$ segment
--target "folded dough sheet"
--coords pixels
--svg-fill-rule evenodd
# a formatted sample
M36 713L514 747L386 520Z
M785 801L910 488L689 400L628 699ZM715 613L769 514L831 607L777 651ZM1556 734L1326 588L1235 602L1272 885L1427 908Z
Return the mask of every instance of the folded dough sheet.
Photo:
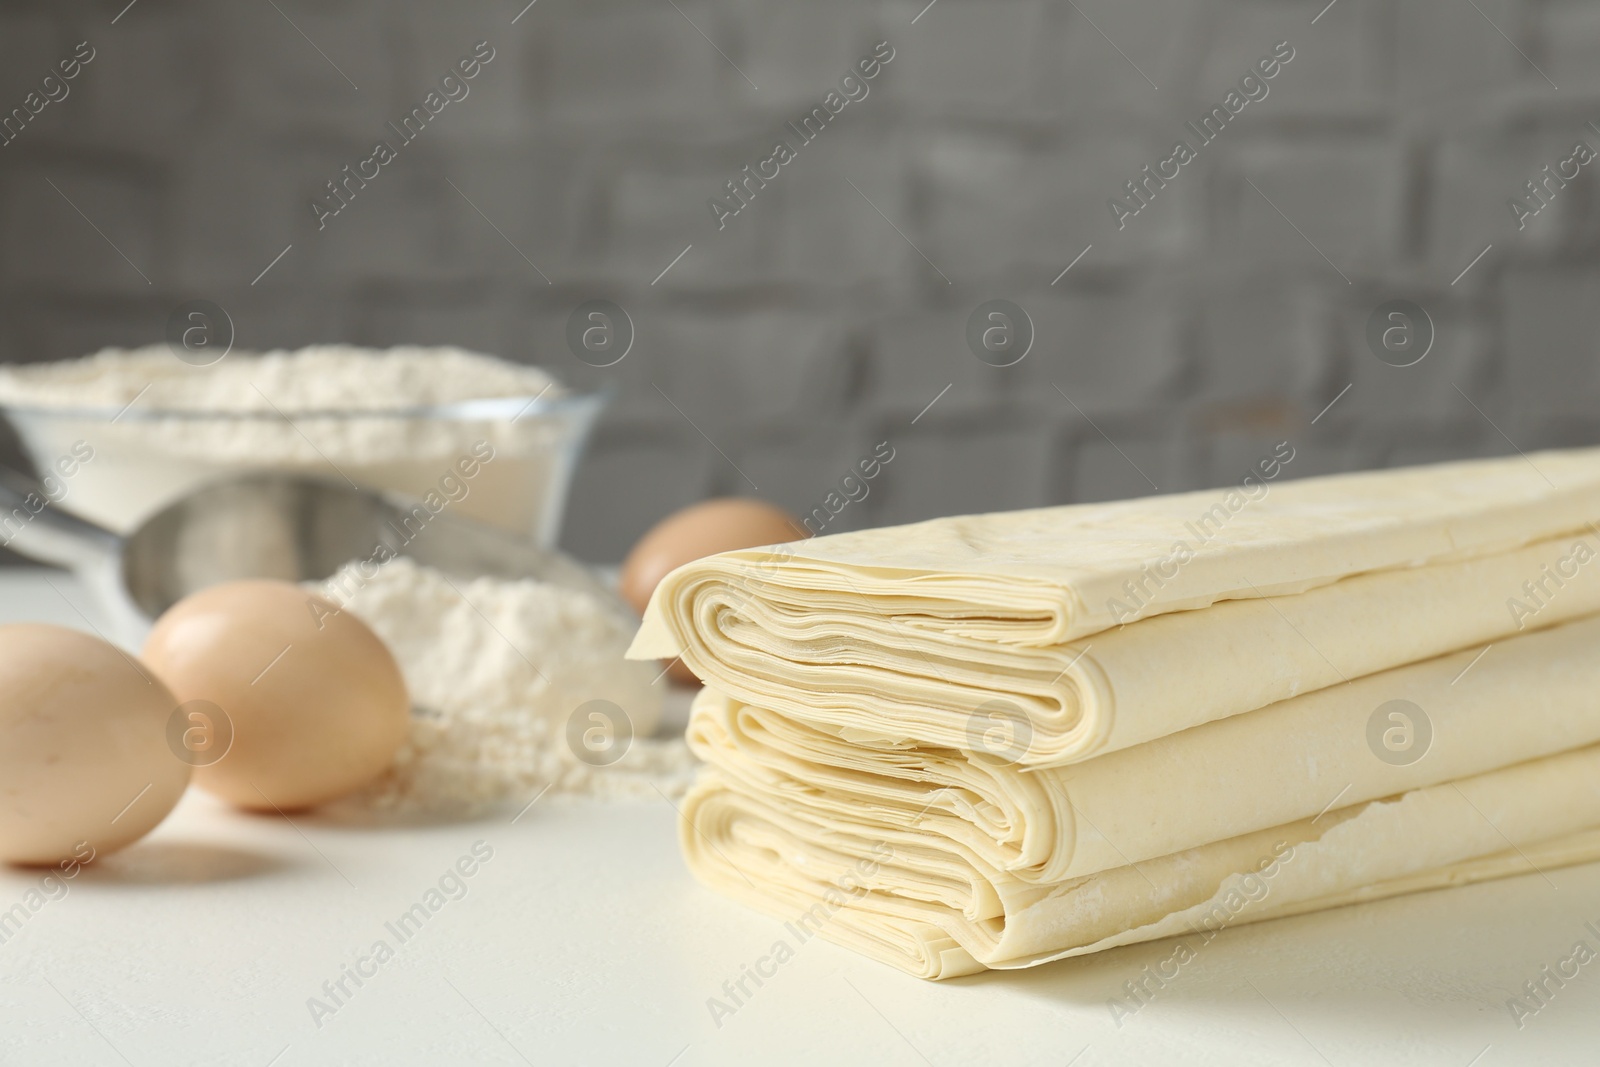
M1596 553L1600 492L1600 449L1322 478L1129 501L937 520L713 556L677 569L657 589L631 653L640 658L681 656L700 677L748 704L833 728L869 744L983 748L972 734L996 714L1017 720L1026 742L1012 758L1022 766L1064 766L1352 678L1600 611L1600 567L1584 566Z
M932 748L878 749L854 743L776 713L751 708L708 688L696 700L688 737L697 755L749 789L810 810L818 821L847 826L905 848L959 852L1025 883L1050 883L1146 860L1318 814L1333 804L1347 805L1447 782L1519 762L1600 742L1600 614L1505 640L1484 654L1470 650L1373 674L1068 767L1021 770L1000 756ZM1390 701L1398 701L1420 758L1392 764L1375 754L1370 722ZM1395 725L1380 712L1380 732Z
M716 556L677 569L657 590L631 655L680 656L708 682L691 716L690 743L710 766L684 807L683 846L694 874L713 887L926 978L1029 965L1082 952L1398 893L1600 858L1600 571L1600 450L1583 450L1018 513L947 519ZM1385 752L1385 729L1400 720L1419 746L1415 757Z
M787 921L788 935L824 937L924 978L949 978L990 968L1019 968L1142 941L1192 934L1203 942L1230 925L1600 859L1600 747L1591 746L1391 797L1329 810L1316 816L1049 886L1028 885L951 850L940 878L930 877L926 856L906 867L903 847L834 822L814 820L782 793L753 793L715 769L705 774L684 802L680 838L690 869L709 887Z

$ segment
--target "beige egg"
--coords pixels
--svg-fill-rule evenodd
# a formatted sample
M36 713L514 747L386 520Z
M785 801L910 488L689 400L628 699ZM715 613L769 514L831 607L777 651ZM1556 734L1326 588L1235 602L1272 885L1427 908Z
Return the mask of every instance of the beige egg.
M176 805L190 778L190 767L169 750L165 732L178 703L166 686L132 657L98 638L50 624L0 625L0 860L35 865L84 862L128 845L156 827Z
M629 552L620 571L620 590L624 598L641 614L662 578L680 565L720 552L790 542L810 536L797 519L775 505L749 498L717 498L692 505L670 515L646 532ZM674 680L694 686L699 681L680 660L668 672Z
M389 767L410 729L409 699L399 667L381 639L352 614L292 583L249 579L212 586L177 602L158 620L144 648L143 659L185 705L197 709L196 723L209 750L196 755L195 780L202 788L246 809L289 811L328 802L365 785Z

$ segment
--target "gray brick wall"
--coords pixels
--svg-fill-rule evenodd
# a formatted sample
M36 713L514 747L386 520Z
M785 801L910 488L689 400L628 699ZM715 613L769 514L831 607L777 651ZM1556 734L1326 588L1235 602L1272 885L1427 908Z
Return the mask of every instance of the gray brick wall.
M898 454L867 500L846 510L835 528L1231 482L1281 438L1297 444L1289 476L1594 441L1600 417L1600 199L1590 165L1519 232L1507 200L1580 139L1600 147L1600 15L1588 0L1204 0L815 0L550 0L427 4L419 0L125 1L79 4L16 0L0 9L0 110L14 107L82 39L97 57L0 155L0 360L46 360L159 340L170 308L203 297L231 311L241 347L452 342L547 366L569 382L617 390L576 489L564 542L584 557L613 560L664 511L706 495L750 490L805 512L875 440L892 439ZM471 87L320 233L308 203L482 39L497 53ZM720 232L706 203L746 163L754 164L881 39L895 59ZM1287 39L1296 57L1119 232L1107 203L1226 94L1255 61ZM564 347L567 313L596 296L621 302L638 326L636 349L614 368L588 368ZM1398 297L1426 307L1438 336L1421 364L1394 368L1368 350L1365 322L1376 305ZM964 340L968 315L993 297L1022 305L1037 329L1033 350L1014 367L981 364ZM289 243L294 248L256 284L250 282Z

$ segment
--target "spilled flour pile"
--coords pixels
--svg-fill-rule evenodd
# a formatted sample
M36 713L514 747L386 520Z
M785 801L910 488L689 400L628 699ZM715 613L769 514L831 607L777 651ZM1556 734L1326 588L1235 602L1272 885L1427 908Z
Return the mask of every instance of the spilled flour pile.
M416 811L454 811L528 802L541 794L624 799L682 795L696 764L682 739L651 740L659 720L664 682L652 684L659 667L622 659L634 627L612 607L590 593L532 580L457 579L399 557L366 580L349 567L317 590L367 623L389 645L403 672L413 701L413 731L390 773L354 799L367 807Z

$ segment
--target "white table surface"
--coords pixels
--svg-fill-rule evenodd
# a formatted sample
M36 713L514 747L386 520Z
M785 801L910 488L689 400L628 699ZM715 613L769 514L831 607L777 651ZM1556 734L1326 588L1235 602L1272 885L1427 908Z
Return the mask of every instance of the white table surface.
M1107 1001L1174 948L1166 941L1034 969L927 984L816 939L805 944L732 1015L715 1024L706 1003L781 936L782 924L703 891L687 874L676 851L673 810L664 802L623 806L538 804L521 817L422 827L376 828L240 814L195 792L146 840L92 865L0 945L0 1064L51 1065L568 1064L681 1065L771 1063L908 1065L1037 1064L1398 1064L1443 1066L1600 1063L1600 960L1590 963L1519 1030L1505 1002L1583 939L1600 950L1585 921L1600 927L1600 864L1226 930L1136 1014L1115 1023ZM386 928L479 840L494 853L431 920L317 1025L306 1002L387 933ZM41 620L82 627L93 609L62 575L0 571L0 621ZM39 883L39 873L0 868L0 913Z

